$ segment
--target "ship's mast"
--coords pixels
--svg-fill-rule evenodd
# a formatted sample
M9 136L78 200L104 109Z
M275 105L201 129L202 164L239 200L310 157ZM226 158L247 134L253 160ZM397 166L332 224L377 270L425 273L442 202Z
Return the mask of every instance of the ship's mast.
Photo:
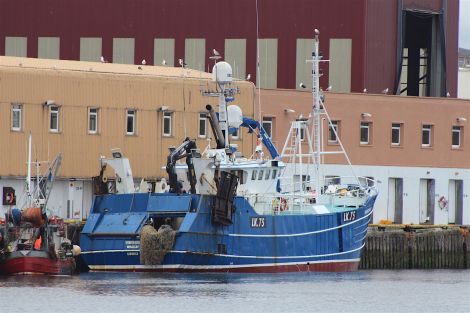
M318 29L315 29L315 37L313 41L312 66L312 92L313 96L312 113L313 125L312 129L312 133L314 137L314 153L313 157L315 173L315 188L317 195L320 193L321 183L321 135L322 130L321 127L321 98L319 82L320 77L319 68L319 64L322 58L319 54L319 33Z

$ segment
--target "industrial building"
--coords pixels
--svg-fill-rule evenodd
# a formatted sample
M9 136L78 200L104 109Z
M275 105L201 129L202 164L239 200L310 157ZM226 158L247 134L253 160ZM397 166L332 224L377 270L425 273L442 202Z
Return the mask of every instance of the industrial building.
M301 82L310 85L310 71L305 61L311 53L313 30L317 28L321 30L323 55L331 60L330 65L325 65L321 86L332 85L335 92L367 92L422 96L457 96L458 12L459 0L296 0L292 1L268 0L211 1L171 0L136 1L128 0L102 1L86 0L65 3L59 0L35 1L14 1L0 0L0 55L71 60L98 61L103 57L104 62L139 64L144 60L146 64L177 66L181 58L191 68L206 72L211 66L208 58L216 50L233 66L235 77L244 78L248 76L262 88L297 88Z

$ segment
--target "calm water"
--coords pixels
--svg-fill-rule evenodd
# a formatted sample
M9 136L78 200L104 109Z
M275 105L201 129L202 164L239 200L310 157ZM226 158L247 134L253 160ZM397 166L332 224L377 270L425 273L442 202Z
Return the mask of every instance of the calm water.
M215 312L219 313L234 312L381 312L470 312L470 270L435 270L431 271L363 271L355 273L320 273L264 274L251 275L241 274L193 274L87 273L71 277L26 276L0 277L0 312L85 312L90 313L107 312L111 313L128 312L196 312L200 313Z

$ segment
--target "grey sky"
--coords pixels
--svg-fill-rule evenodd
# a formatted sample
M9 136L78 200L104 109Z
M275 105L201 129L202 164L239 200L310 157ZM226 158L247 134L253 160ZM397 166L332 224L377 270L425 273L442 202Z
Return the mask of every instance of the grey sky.
M470 49L470 0L460 0L459 25L460 23L459 30L459 47L463 48Z

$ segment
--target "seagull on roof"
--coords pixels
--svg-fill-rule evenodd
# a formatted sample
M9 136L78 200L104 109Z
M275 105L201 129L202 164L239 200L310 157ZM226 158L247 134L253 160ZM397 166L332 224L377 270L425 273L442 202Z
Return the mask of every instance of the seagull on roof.
M389 90L389 88L385 88L382 92L382 94L388 94Z
M367 93L367 89L365 87L363 90L363 93Z
M215 49L213 49L213 54L216 56L220 56L220 53Z
M246 77L246 79L247 81L251 79L251 74L248 74Z
M164 66L168 65L167 64L167 61L164 59L163 59L161 64Z
M104 58L104 56L100 56L102 57L100 59L101 63L105 63L106 62Z
M332 85L331 85L327 87L325 91L331 91L332 89Z
M146 65L146 61L144 58L141 62L142 65Z
M450 97L451 96L449 91L448 93L447 91L446 96L446 97Z

